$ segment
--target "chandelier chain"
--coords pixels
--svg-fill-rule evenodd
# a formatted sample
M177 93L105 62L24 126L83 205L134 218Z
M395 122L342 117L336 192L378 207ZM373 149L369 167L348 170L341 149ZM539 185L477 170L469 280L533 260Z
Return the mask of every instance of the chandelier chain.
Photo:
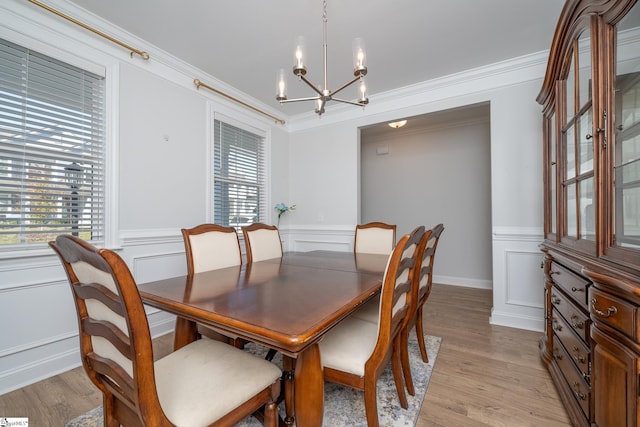
M323 19L324 23L326 23L328 19L327 16L327 1L325 0L323 0Z

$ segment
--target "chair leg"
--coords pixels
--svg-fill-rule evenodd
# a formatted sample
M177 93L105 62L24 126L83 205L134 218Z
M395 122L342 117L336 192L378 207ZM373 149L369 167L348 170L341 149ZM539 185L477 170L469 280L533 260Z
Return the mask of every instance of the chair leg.
M115 404L113 395L108 395L103 392L103 423L104 427L120 427L120 423L114 416Z
M422 359L425 364L429 362L426 350L426 347L424 339L423 320L423 305L418 310L418 314L416 324L416 331L417 337Z
M407 390L410 395L413 396L415 395L415 391L412 379L411 369L410 367L408 349L408 342L409 326L401 331L401 342L400 346L401 356L401 362L404 379Z
M364 391L365 408L367 423L367 427L379 427L379 423L377 407L377 390L376 386L377 380L378 379L370 377L375 377L375 375L365 376Z
M267 355L265 356L265 360L270 361L274 360L273 359L273 358L277 352L275 349L269 349Z
M408 403L404 388L403 380L402 379L401 354L400 337L397 337L394 341L393 346L391 362L392 360L392 371L397 392L399 398L400 404L403 409L408 409Z
M264 414L264 419L263 423L264 427L278 427L278 421L277 406L275 402L271 401L265 405Z
M294 393L295 359L288 356L283 355L283 367L284 387L283 387L285 406L285 424L288 426L292 426L294 422Z

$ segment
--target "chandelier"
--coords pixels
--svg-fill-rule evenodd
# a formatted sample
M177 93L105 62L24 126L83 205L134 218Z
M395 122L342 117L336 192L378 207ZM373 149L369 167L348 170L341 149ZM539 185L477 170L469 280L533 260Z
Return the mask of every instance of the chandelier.
M316 107L315 111L320 117L325 111L325 106L328 101L334 101L364 107L368 102L366 85L364 79L367 73L366 58L363 38L357 38L353 40L354 68L353 72L354 78L334 90L329 90L327 82L327 1L323 0L323 75L324 81L322 87L313 84L306 76L307 71L305 63L305 43L303 37L297 37L295 47L295 57L293 69L293 74L308 85L317 94L314 96L291 99L287 99L286 90L287 84L284 69L279 69L277 84L277 94L276 99L282 104L291 102L310 101L316 101ZM358 81L360 82L358 99L354 101L334 97L338 92Z

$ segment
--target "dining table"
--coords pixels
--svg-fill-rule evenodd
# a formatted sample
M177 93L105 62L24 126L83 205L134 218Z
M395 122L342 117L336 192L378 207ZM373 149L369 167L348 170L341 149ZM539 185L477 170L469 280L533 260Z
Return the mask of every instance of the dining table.
M286 415L283 423L291 426L295 420L296 427L322 427L324 400L324 379L318 343L328 331L380 292L384 273L389 257L385 255L326 251L285 252L282 257L225 268L143 283L138 286L144 304L177 315L173 348L177 349L197 339L197 323L210 326L278 351L283 354L284 392Z

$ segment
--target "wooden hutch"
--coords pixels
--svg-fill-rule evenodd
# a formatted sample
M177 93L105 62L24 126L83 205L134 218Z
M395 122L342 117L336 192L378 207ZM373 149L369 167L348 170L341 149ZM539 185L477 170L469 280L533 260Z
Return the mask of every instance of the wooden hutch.
M546 327L540 345L542 360L547 366L574 426L611 427L640 426L640 54L640 0L566 0L553 39L543 86L537 100L543 106L544 230L545 239L540 247L544 254Z

